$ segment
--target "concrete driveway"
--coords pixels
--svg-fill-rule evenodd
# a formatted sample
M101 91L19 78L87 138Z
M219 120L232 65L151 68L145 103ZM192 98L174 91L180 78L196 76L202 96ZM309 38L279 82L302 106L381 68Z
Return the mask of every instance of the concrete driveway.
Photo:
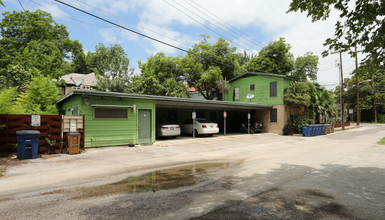
M0 219L7 219L135 219L187 219L191 218L208 219L328 219L382 219L385 214L385 146L375 143L385 136L385 125L364 125L359 128L334 133L330 135L314 137L285 136L265 134L207 137L193 139L162 140L151 146L94 148L79 155L64 155L47 159L33 159L16 166L8 167L5 176L0 178ZM127 188L132 177L136 178L134 191ZM148 180L151 187L147 189L139 184ZM168 188L161 188L155 181L166 184ZM185 179L182 174L195 177ZM149 177L141 177L144 173L149 173ZM174 184L181 181L185 184Z

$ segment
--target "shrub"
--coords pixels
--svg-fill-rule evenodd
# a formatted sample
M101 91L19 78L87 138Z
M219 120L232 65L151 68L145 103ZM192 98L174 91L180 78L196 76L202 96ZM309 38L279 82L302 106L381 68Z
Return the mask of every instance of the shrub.
M302 125L307 125L314 124L315 122L314 120L308 117L297 115L291 115L288 122L288 128L295 131L295 133L302 133Z

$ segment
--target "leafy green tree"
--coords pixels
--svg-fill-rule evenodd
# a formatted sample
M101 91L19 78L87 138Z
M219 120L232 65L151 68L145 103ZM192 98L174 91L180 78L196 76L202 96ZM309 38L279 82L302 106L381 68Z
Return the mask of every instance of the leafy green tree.
M141 70L141 75L133 79L132 87L132 91L144 94L155 95L169 96L180 97L187 97L189 96L186 84L185 85L183 72L181 70L180 61L180 57L168 57L163 53L158 53L153 56L149 57L146 62L139 62L139 67Z
M14 114L18 112L18 110L15 106L15 104L14 104L17 97L17 88L15 87L11 87L9 88L8 88L0 90L0 114Z
M131 92L140 94L155 95L164 95L165 91L164 87L163 87L155 77L155 76L142 77L140 76L136 76L133 78L133 82L131 86Z
M37 75L32 77L31 81L25 91L21 92L19 96L15 102L15 105L20 113L31 114L57 114L58 112L56 106L56 102L60 97L58 89L55 84L50 77L41 75Z
M284 100L287 105L291 106L291 115L300 115L308 117L310 119L314 119L317 117L318 122L325 122L328 118L328 116L336 116L337 112L335 108L335 96L327 90L323 89L319 89L311 82L292 82L289 88L285 90L284 96Z
M195 44L193 48L189 49L189 52L181 61L182 68L189 86L196 87L206 99L212 99L217 98L221 100L222 94L217 83L228 80L246 71L247 70L239 65L239 56L236 52L236 47L230 47L230 44L220 37L215 44L211 44L209 41L210 37L207 35L202 35L203 39L199 44ZM210 76L207 72L214 73L214 76ZM228 88L227 85L221 88Z
M4 6L5 8L5 6L1 0L0 1L0 5Z
M25 84L30 80L31 76L40 73L46 76L58 79L63 73L63 66L66 59L70 59L77 56L79 49L83 46L77 41L73 41L69 39L69 35L65 26L57 24L52 18L50 14L40 10L33 12L28 11L16 12L3 12L3 18L0 23L1 38L0 41L0 68L0 77L7 86L17 86Z
M385 67L385 55L384 51L385 47L385 24L384 20L385 12L385 5L384 1L370 0L361 1L343 0L292 0L288 12L295 12L299 11L307 13L307 16L311 18L313 22L328 19L331 11L338 11L340 19L335 23L335 35L332 37L325 40L325 45L329 46L329 50L323 53L324 56L328 55L329 51L350 51L353 46L361 46L365 55L364 63L368 65L373 65L384 73Z
M300 81L309 81L307 80L313 81L313 82L317 80L318 64L318 56L313 54L312 52L307 52L304 56L300 57L297 57L294 64L294 70L290 73L290 77L292 77Z
M375 71L375 68L370 68L360 67L359 70L360 71L359 78L359 101L362 121L374 121L374 95L375 95L376 99L376 104L377 118L379 119L383 117L382 115L385 115L385 74ZM347 104L346 108L351 109L356 109L357 104L356 89L356 80L354 75L350 78L345 79L344 84L346 91L344 94L344 99ZM373 92L373 86L372 81L374 78L374 90L375 94Z
M245 65L248 71L260 71L278 74L283 75L289 75L290 72L294 70L294 56L290 51L291 47L290 44L287 44L284 38L281 38L277 41L273 42L261 49L257 57L252 58L249 62Z
M130 81L131 76L133 73L134 69L129 66L129 59L125 51L120 45L116 44L107 47L100 43L96 47L94 52L90 52L86 55L89 63L90 69L96 73L97 79L97 90L116 92L125 92L129 91Z

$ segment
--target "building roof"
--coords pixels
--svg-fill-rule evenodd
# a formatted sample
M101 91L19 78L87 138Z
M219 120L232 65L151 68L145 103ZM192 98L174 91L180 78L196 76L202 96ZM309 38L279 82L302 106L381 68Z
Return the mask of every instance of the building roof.
M75 83L81 80L83 80L81 84L81 85L85 85L95 87L97 82L96 77L94 72L87 74L72 73L64 75L60 78L63 79L66 83L68 85L75 85Z
M295 81L295 79L284 75L275 74L271 73L257 72L247 72L229 80L229 82L232 82L237 80L243 78L254 76L262 76L277 77Z
M57 102L59 104L72 97L77 95L88 96L111 97L122 98L137 99L148 100L152 100L156 101L157 107L173 107L186 108L193 107L197 108L214 109L225 109L229 110L234 109L243 109L247 110L262 109L268 109L272 108L272 105L266 105L249 103L235 102L226 101L208 100L175 97L161 96L147 95L127 93L108 92L89 90L77 89L71 91L65 95L60 98ZM90 103L93 104L98 104L96 103Z

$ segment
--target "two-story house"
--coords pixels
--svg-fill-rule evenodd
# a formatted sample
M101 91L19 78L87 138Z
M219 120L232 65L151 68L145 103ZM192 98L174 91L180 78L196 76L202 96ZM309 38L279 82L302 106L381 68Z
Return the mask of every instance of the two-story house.
M290 82L295 80L287 76L268 73L256 72L248 72L229 80L231 86L228 94L225 94L224 99L225 101L229 101L249 103L269 105L274 106L268 110L255 110L255 119L260 122L263 122L268 132L281 134L283 128L287 123L289 115L289 107L284 104L283 95L284 97L284 90L290 86Z

